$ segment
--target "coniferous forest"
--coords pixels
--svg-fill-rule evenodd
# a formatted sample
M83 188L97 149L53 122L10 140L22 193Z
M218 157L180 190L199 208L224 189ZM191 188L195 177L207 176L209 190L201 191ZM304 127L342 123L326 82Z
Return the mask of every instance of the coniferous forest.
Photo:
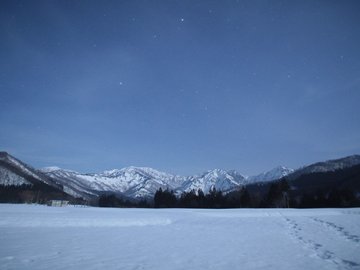
M326 191L319 189L311 193L300 193L297 191L291 190L287 180L283 179L277 182L271 183L267 188L267 192L251 192L245 187L228 193L224 193L213 188L207 195L201 189L188 192L183 192L179 197L172 190L164 189L166 190L159 189L155 194L153 200L142 200L138 202L124 199L113 194L109 195L102 195L99 200L99 207L143 207L166 208L316 208L339 207L360 207L360 200L353 191L347 188L340 189L335 187Z
M303 175L294 179L283 178L279 180L266 183L248 185L234 191L228 192L223 192L213 188L206 195L202 189L177 194L173 191L168 189L161 189L157 190L153 198L147 200L135 201L123 198L114 194L108 194L100 196L98 205L102 207L143 207L166 208L303 208L356 207L360 207L360 165L349 168L336 170L337 171L311 173Z
M183 192L160 187L153 196L139 199L126 197L120 193L99 193L87 200L69 195L63 191L64 187L58 182L54 187L39 181L33 181L33 185L22 185L18 186L6 185L0 185L0 203L37 203L44 204L51 200L67 200L73 204L88 204L103 207L141 207L164 208L314 208L337 207L360 207L360 164L350 167L333 171L309 173L294 177L290 175L275 181L249 184L234 190L222 191L214 187L209 190L194 189Z

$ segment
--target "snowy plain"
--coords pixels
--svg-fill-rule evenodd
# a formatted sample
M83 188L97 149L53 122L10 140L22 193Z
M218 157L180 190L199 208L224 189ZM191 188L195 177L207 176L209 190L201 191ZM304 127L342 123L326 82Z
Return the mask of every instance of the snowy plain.
M298 269L360 269L360 208L342 209L234 209L223 210L195 209L117 209L69 206L60 208L37 205L22 205L0 204L0 269L127 269Z

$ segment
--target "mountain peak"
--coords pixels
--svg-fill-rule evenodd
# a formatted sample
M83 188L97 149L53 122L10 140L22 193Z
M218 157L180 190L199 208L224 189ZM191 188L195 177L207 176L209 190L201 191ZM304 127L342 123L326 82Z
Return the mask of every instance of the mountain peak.
M236 189L245 185L257 182L268 182L276 180L286 176L290 180L302 174L317 172L323 172L332 171L349 167L360 164L360 155L354 155L338 159L315 163L299 169L295 171L287 167L280 165L270 170L255 176L245 177L235 170L213 169L197 175L189 176L179 176L164 172L148 167L141 167L131 166L120 169L115 169L107 170L101 173L79 173L54 166L36 170L10 155L6 152L0 152L0 167L3 162L3 171L9 171L9 167L15 173L19 172L19 177L13 175L6 178L6 183L26 183L27 179L33 180L34 179L55 186L61 185L62 189L69 194L86 198L90 196L96 196L104 192L113 192L120 193L131 198L148 197L153 196L160 187L164 189L168 188L175 191L179 194L184 191L188 191L201 189L206 193L213 188L226 192Z
M47 167L46 167L39 169L40 171L45 172L52 172L62 170L62 169L56 166L49 166Z
M0 158L2 158L10 155L5 151L0 151Z
M204 173L204 175L223 175L229 173L225 170L216 168L216 169L209 170Z
M141 174L142 175L147 175L153 177L155 176L172 177L172 175L164 172L159 171L155 169L148 167L143 167L129 166L121 169L117 169L107 170L101 173L100 174L100 175L108 177L118 177L122 175L128 174L133 175Z
M79 173L77 172L72 170L66 169L61 168L56 166L47 166L49 167L44 167L38 170L44 173L60 172L75 173Z

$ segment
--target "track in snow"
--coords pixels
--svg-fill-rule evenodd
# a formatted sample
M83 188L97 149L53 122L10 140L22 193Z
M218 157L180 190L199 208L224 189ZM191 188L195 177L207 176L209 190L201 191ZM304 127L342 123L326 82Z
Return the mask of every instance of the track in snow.
M353 235L345 230L344 227L339 226L334 223L322 220L318 218L312 218L312 220L321 224L325 226L325 228L330 229L328 230L333 230L337 233L342 236L346 239L353 242L358 243L360 242L360 236L356 235Z
M315 255L326 262L332 263L337 269L360 269L360 263L350 260L344 259L340 257L334 252L328 249L324 244L317 242L311 238L313 237L307 233L305 229L301 226L294 220L284 216L286 222L290 231L290 235L297 241L306 248L310 249ZM310 217L310 220L314 221L318 224L325 225L327 229L335 230L340 233L341 236L345 237L345 239L358 243L359 236L355 235L352 235L344 230L344 228L333 223L322 220L314 217ZM305 231L305 233L301 232Z
M77 208L73 207L57 208L34 205L0 205L0 270L16 269L59 270L85 269L89 270L104 269L120 269L124 270L143 269L157 270L170 269L246 269L294 270L343 269L351 270L360 269L360 247L359 243L360 227L360 209L308 209L304 210L286 209L228 209L220 210L198 209L127 209Z

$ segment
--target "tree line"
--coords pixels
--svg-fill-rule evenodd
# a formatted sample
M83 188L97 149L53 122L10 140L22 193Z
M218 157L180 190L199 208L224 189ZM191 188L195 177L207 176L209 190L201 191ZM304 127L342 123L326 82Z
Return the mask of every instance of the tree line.
M82 199L78 198L74 198L66 193L51 186L47 185L43 183L36 183L38 184L14 186L10 185L8 186L4 186L0 185L0 203L27 203L46 204L50 200L56 199L57 200L67 200L75 204L83 204L86 202Z
M323 190L319 189L312 193L295 191L291 189L286 178L279 181L269 184L265 192L250 192L245 186L239 189L231 192L225 193L213 187L206 195L201 189L184 192L178 197L173 190L158 188L152 200L132 201L117 197L115 194L100 196L99 202L99 206L104 207L141 207L164 208L314 208L337 207L356 207L360 206L360 201L354 192L349 189L339 189L335 187L330 190Z

